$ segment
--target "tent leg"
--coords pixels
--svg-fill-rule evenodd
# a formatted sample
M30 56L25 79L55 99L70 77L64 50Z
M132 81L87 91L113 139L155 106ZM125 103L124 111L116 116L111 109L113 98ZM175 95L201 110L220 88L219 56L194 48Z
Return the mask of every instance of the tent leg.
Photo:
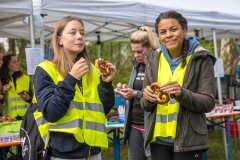
M224 104L223 103L222 101L222 97L221 82L220 77L217 77L218 94L219 104L220 105ZM223 140L224 146L225 160L228 160L228 150L227 146L226 137L225 128L223 128ZM214 53L216 58L218 58L217 42L216 37L216 32L213 28L213 35L214 49ZM224 117L222 120L223 121L225 121Z
M43 52L45 52L45 45L44 40L45 42L44 37L44 23L43 23L43 25L40 35L40 44ZM41 15L43 20L43 21L44 22L44 16L45 15Z
M33 16L31 13L30 18L30 26L31 40L31 47L34 48L35 48L35 38L33 24Z

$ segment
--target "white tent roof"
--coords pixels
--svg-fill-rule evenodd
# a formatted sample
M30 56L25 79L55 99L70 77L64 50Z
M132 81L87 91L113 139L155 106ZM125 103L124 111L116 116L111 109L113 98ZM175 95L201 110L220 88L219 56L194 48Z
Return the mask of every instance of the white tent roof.
M189 29L188 36L196 36L195 30L199 30L198 38L212 39L212 33L211 29L216 29L216 38L236 38L240 37L240 10L239 12L240 1L236 0L205 0L197 1L187 0L181 1L175 0L162 2L154 0L149 0L145 1L141 0L82 0L73 0L69 1L61 0L33 0L34 14L38 13L38 15L34 17L35 21L35 30L40 30L42 23L39 14L43 14L44 14L44 31L45 39L50 39L57 21L63 17L70 15L77 16L83 19L86 33L86 39L95 43L98 39L97 35L100 35L100 39L102 42L116 40L120 41L129 39L130 34L140 26L145 25L150 26L154 31L154 23L160 12L163 12L171 9L179 12L188 19ZM4 35L1 31L4 30L7 37L14 38L14 36L21 37L26 39L30 39L29 33L28 24L23 25L18 22L16 22L0 28L0 35ZM40 38L40 32L35 32L35 37Z
M1 0L0 3L0 37L17 38L22 38L29 37L26 39L30 39L31 35L29 24L25 24L23 21L23 18L32 14L33 13L33 9L32 0Z
M33 0L1 0L0 3L0 26L8 24L18 20L22 20L24 15L25 16L31 14L33 12L32 1Z
M236 38L240 37L240 10L239 12L240 1L236 0L206 0L196 1L188 0L180 1L176 0L160 2L155 0L118 0L120 1L112 0L88 0L79 2L78 0L72 0L71 2L62 0L54 0L50 1L46 0L42 0L42 4L40 12L42 14L46 14L44 21L45 26L51 30L55 25L57 20L64 16L71 15L78 16L84 19L85 27L87 35L87 39L91 41L97 41L97 37L95 31L100 31L99 35L102 41L117 40L127 40L131 33L136 30L138 26L146 25L152 27L154 30L154 23L160 12L163 12L172 9L177 11L187 18L189 26L188 36L196 36L196 29L199 33L198 38L212 39L212 29L216 29L216 38ZM51 23L52 19L56 22ZM51 38L49 36L45 38Z

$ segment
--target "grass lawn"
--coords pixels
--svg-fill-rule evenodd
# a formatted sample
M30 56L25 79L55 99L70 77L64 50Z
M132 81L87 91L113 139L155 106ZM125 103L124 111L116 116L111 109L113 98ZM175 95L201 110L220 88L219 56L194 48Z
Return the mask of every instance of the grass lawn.
M209 132L209 144L210 148L207 152L207 160L225 160L224 152L223 139L222 130L217 127L215 127L214 131ZM111 140L109 140L109 148L106 150L102 151L102 159L105 160L113 160L113 144ZM240 160L240 138L238 138L236 139L237 145L237 149L235 150L234 138L232 138L232 150L233 160ZM120 159L123 160L128 160L128 156L127 145L123 145L123 143L121 143L120 154Z

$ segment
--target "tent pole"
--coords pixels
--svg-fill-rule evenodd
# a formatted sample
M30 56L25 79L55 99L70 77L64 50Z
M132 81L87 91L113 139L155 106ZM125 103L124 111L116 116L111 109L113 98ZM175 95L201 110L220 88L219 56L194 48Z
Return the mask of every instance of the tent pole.
M45 46L44 39L44 15L41 14L41 16L43 20L43 25L42 29L40 33L40 45L44 54L45 50Z
M35 48L35 38L33 24L33 16L31 13L30 18L30 26L31 40L31 47L34 48Z
M100 58L100 50L101 46L102 45L98 44L98 58Z
M221 83L220 77L217 77L218 94L219 105L222 105L223 104L222 100L222 96ZM228 160L228 152L227 145L226 141L227 143L226 137L225 128L223 128L223 140L224 146L225 160ZM216 32L213 28L213 35L214 51L215 57L218 58L217 42L216 37ZM222 117L222 121L225 121L224 117L223 119Z
M96 34L98 34L97 37L98 41L97 39L98 51L98 58L100 58L101 54L100 56L101 47L100 34L99 36L100 31L96 31Z
M221 84L220 77L217 77L217 81L218 91L218 95L219 105L222 105L223 104L222 99L222 93ZM214 50L215 57L218 58L218 52L217 48L216 33L214 29L213 32L213 36Z

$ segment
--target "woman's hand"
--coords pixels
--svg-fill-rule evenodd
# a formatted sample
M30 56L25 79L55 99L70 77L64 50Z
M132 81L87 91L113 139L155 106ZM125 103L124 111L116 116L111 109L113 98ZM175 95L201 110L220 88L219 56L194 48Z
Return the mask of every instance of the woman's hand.
M86 59L85 60L82 56L73 66L70 72L71 75L80 80L89 70Z
M107 67L111 70L111 71L109 76L102 76L102 80L106 82L108 82L112 81L116 73L116 67L111 63L107 61L106 62Z
M151 90L150 86L145 86L147 87L143 89L143 97L149 101L153 103L156 102L157 98L157 95L154 94L152 88Z
M4 98L4 95L2 94L0 94L0 100L1 102Z
M124 88L120 90L121 97L122 97L128 100L131 99L136 96L137 93L138 92L128 87L124 87Z
M3 93L4 93L12 89L12 85L11 84L7 84L3 86Z
M160 86L162 87L160 88L162 91L167 93L171 95L178 96L181 94L181 87L178 82L174 81L166 83Z
M22 96L20 97L26 101L28 101L30 99L30 95L27 93L22 92L18 95Z
M119 92L120 91L123 89L127 88L129 87L125 84L118 83L116 88Z

